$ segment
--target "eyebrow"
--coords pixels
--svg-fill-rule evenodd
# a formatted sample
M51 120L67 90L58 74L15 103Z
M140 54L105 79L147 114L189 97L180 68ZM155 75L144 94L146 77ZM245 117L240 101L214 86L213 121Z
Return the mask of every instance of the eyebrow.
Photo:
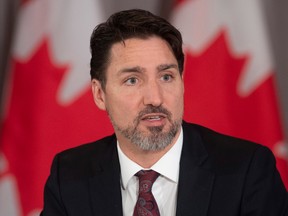
M131 73L135 72L138 73L142 73L146 71L145 68L143 68L139 66L134 66L136 67L130 67L124 68L120 70L119 70L118 74L127 73ZM156 67L158 68L156 68L158 72L164 71L173 68L178 70L178 65L176 64L162 64L158 66Z
M168 70L172 68L173 69L177 69L178 71L178 65L176 64L162 64L158 66L157 67L158 72L159 71L163 71Z
M145 71L145 69L138 66L134 66L136 67L129 67L121 69L118 73L120 74L124 73L128 73L135 72L140 73Z

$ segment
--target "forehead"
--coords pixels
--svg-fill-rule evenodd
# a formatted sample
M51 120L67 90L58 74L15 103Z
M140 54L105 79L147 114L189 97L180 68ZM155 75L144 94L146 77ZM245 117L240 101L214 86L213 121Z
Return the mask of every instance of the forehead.
M111 47L110 54L110 64L139 64L156 63L157 61L162 64L165 63L178 63L169 44L164 40L158 37L154 36L145 39L137 38L133 38L124 40L124 42L120 42L116 43Z

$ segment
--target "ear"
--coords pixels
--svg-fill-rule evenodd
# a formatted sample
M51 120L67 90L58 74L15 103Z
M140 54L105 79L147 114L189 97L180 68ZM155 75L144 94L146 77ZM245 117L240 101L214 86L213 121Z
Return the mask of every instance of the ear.
M92 85L92 92L95 104L96 104L98 108L102 110L106 110L105 95L105 93L99 80L94 79L93 78L91 83Z

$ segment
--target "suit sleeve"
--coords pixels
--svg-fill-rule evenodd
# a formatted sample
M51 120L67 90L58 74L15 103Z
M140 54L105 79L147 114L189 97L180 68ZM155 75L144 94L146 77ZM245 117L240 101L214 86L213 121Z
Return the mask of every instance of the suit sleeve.
M49 176L44 189L44 206L43 210L40 215L41 216L67 216L67 214L63 203L61 199L61 195L59 185L58 171L59 169L58 156L56 156L53 161L51 169L50 176Z
M287 192L284 186L278 171L277 171L275 158L271 151L268 148L261 146L255 152L250 164L249 170L248 170L245 184L245 189L243 199L243 203L241 211L243 216L253 215L254 216L288 216L288 197Z

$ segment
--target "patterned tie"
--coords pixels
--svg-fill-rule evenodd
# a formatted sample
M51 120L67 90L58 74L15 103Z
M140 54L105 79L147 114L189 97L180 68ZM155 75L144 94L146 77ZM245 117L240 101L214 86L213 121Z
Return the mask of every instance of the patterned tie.
M159 210L155 199L152 193L152 188L153 184L160 174L152 170L142 170L135 174L139 179L139 192L138 199L136 203L133 216L160 216Z

